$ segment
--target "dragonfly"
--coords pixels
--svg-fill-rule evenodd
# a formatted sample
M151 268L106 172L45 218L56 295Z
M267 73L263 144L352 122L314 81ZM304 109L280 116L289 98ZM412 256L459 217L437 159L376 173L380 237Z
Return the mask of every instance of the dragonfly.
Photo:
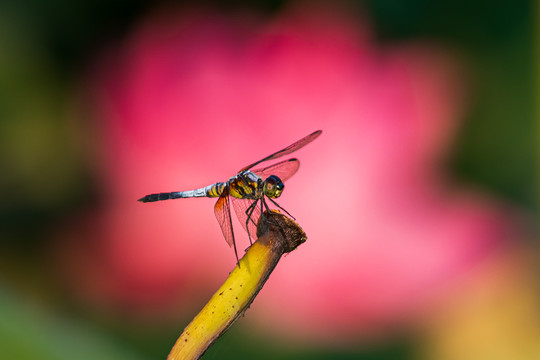
M183 198L201 197L218 198L214 208L214 212L224 237L229 246L233 247L237 261L239 261L235 238L233 230L231 214L231 202L238 218L248 236L251 245L252 237L256 239L256 232L257 222L265 210L270 211L267 200L292 217L289 213L278 204L274 199L279 198L284 190L284 182L291 178L298 170L300 163L298 159L292 158L262 168L252 169L258 165L264 162L273 160L292 153L304 147L321 135L322 131L317 130L283 149L240 169L238 173L224 182L219 182L193 190L150 194L137 200L144 203Z

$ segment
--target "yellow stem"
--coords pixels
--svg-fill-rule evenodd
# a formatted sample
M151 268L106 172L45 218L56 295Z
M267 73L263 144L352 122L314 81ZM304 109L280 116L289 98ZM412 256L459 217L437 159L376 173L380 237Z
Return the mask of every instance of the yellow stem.
M168 360L199 359L213 342L217 340L247 309L268 278L283 254L291 251L306 240L306 235L297 224L277 211L269 213L265 213L258 225L257 232L258 240L251 246L223 284L201 311L183 331L168 356Z

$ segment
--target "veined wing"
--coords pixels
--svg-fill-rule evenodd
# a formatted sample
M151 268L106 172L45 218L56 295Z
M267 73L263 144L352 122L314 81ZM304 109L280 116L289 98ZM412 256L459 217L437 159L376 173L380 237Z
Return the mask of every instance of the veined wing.
M299 159L292 158L275 164L262 168L252 170L252 172L259 176L264 180L271 175L276 175L284 182L290 178L298 171L300 164Z
M261 214L261 208L255 203L259 200L247 199L242 199L231 197L231 201L234 209L238 218L244 229L247 232L251 242L257 240L257 224Z
M266 157L260 160L241 169L240 172L246 170L250 169L254 166L262 162L275 159L291 153L298 150L311 142L317 138L322 132L321 130L318 130L301 139L285 148Z
M230 211L229 192L229 188L225 187L214 207L215 215L220 226L225 239L229 245L234 247L235 254L238 262L238 257L232 225L232 221Z

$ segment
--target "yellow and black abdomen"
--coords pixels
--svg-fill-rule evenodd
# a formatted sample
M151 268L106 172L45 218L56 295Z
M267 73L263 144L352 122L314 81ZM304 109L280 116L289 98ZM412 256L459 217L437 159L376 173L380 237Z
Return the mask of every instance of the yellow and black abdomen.
M143 202L152 202L165 200L182 198L199 197L219 197L222 193L227 183L220 182L201 188L193 190L174 192L151 194L137 200Z
M262 179L250 171L244 171L231 178L226 182L221 182L209 185L198 189L185 191L151 194L139 199L138 201L145 202L152 202L172 199L198 197L219 197L224 191L226 186L229 186L229 195L241 199L260 199L263 195Z
M221 183L216 183L212 185L210 185L201 189L204 189L205 193L206 194L202 196L211 197L218 197L222 194L224 189L226 185L226 183L220 182Z

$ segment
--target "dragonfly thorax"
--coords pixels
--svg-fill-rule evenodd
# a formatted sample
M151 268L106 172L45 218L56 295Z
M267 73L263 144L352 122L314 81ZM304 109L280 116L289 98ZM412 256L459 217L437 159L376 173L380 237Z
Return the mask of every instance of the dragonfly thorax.
M228 182L229 186L230 195L236 198L245 199L259 199L263 197L263 180L257 175L250 171L243 171L238 174L230 178Z
M260 199L264 196L271 198L279 198L284 188L284 185L281 179L277 175L272 175L263 181L258 175L250 171L243 171L238 174L230 178L228 182L230 195L236 198L245 199Z

